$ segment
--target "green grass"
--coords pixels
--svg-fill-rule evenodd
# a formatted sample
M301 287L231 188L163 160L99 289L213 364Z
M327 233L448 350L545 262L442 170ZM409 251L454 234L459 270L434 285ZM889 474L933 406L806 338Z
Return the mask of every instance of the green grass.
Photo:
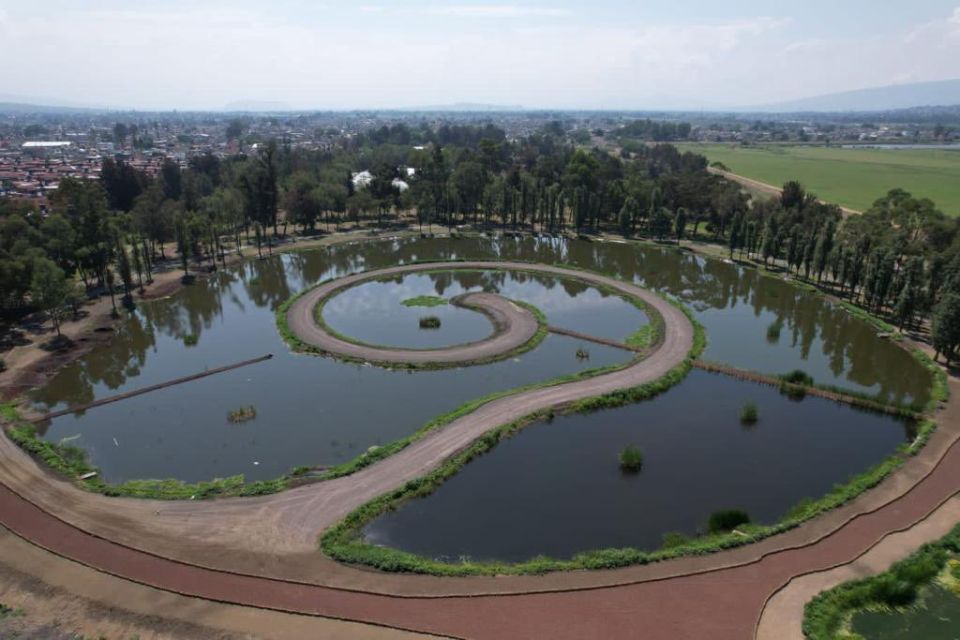
M637 348L650 348L657 340L657 327L652 323L643 326L635 332L631 334L626 338L625 343L630 346Z
M401 304L408 307L434 307L447 305L448 301L444 298L438 296L422 295L419 296L403 300Z
M644 456L641 450L636 445L627 445L621 451L619 455L619 464L621 471L632 473L639 472L642 468L644 461Z
M947 215L960 215L960 191L956 186L960 181L960 151L928 149L844 149L836 147L770 146L745 147L717 144L683 144L678 147L705 155L712 162L722 162L734 173L779 187L788 180L796 180L821 199L861 211L867 210L873 202L895 188L902 188L916 196L932 199Z
M933 581L947 565L948 561L960 555L960 524L945 537L934 543L928 543L906 559L894 564L889 571L879 575L846 583L819 594L806 605L803 623L803 633L808 640L829 640L846 637L852 640L855 636L844 633L844 627L857 611L870 608L897 608L909 605L916 599L919 588Z

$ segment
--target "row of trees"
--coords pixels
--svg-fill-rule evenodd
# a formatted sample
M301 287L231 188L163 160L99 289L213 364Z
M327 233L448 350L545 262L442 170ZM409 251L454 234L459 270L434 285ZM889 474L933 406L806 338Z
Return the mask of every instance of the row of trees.
M255 242L259 256L292 226L312 234L320 224L330 229L346 224L436 224L585 233L605 229L677 242L690 235L728 244L731 257L754 259L823 285L908 329L932 317L939 349L952 355L960 344L960 246L957 223L938 212L933 203L896 189L877 201L865 215L843 218L838 207L823 204L796 183L787 183L779 199L752 202L738 186L708 172L705 158L668 145L636 145L618 155L576 146L558 125L513 141L492 125L411 129L397 124L365 133L346 148L323 152L298 150L269 143L248 154L222 160L212 155L195 156L185 168L168 159L154 179L121 162L105 160L101 181L63 180L46 216L3 203L0 245L0 294L5 309L65 308L79 297L71 283L79 279L89 291L121 292L124 297L150 280L153 265L177 255L186 276L193 264L207 262L212 267L246 242ZM352 176L361 169L371 173L369 182L355 184ZM653 124L642 122L637 126L649 134Z
M766 265L778 265L791 271L795 276L826 287L875 314L888 317L901 329L918 329L925 320L932 318L935 348L951 357L960 345L960 237L957 220L946 217L929 199L919 199L900 189L895 189L876 201L865 214L843 218L838 207L821 203L795 182L788 182L778 200L761 201L734 216L726 239L731 257L752 258Z

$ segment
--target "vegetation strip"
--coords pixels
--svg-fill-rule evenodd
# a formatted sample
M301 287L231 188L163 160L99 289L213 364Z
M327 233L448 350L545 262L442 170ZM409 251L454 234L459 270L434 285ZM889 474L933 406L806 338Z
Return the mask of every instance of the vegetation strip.
M41 422L66 415L84 411L93 408L173 386L201 379L213 375L272 359L272 353L263 356L228 365L206 370L199 373L156 384L97 400L81 405L49 413L28 420L31 422Z
M502 270L496 262L472 261L474 265L489 265L489 269L478 269L457 261L431 263L414 263L348 275L324 282L301 293L283 306L285 317L282 322L278 318L281 334L286 338L293 336L296 340L288 340L292 347L306 352L332 356L342 360L368 363L387 368L414 369L433 369L482 364L516 356L537 346L546 334L545 317L530 305L513 301L513 307L502 304L505 299L494 294L479 292L466 293L454 299L453 303L486 314L496 328L494 334L482 340L449 347L425 349L405 349L367 344L338 333L326 324L322 316L323 306L336 295L347 289L384 276L399 273L427 273L437 270ZM530 329L522 313L518 313L516 307L520 307L533 315L537 325L526 339ZM315 304L309 321L302 305L304 296L312 296L310 301ZM291 327L291 315L295 315L299 326L295 332ZM310 333L308 340L294 334L298 333ZM497 345L501 350L492 349L492 345Z
M118 484L108 484L97 475L97 469L89 464L84 451L71 445L53 443L39 438L33 425L25 423L13 405L0 405L0 413L8 424L8 432L12 440L29 453L45 462L48 467L74 480L88 490L106 495L169 500L192 499L208 499L217 497L265 495L282 491L295 483L307 483L331 479L351 474L400 451L429 433L494 401L514 395L584 380L625 369L636 361L591 369L533 384L498 392L466 403L460 407L429 422L409 436L364 453L350 461L326 470L321 475L306 477L312 467L297 467L288 474L276 479L246 483L242 475L191 484L175 479L153 480L133 480ZM319 352L291 332L287 323L287 311L292 304L311 289L295 295L279 306L275 314L278 330L282 337L294 350L315 353ZM515 301L537 317L540 329L535 341L542 341L547 332L546 318L540 310L524 302ZM638 299L630 301L637 307L646 310L652 326L663 327L663 320L658 311ZM701 351L706 342L702 328L694 322L695 338ZM685 309L680 307L691 320L693 316ZM657 341L663 339L660 330Z
M693 366L703 371L725 375L741 380L777 387L789 395L800 393L819 397L877 412L916 419L922 411L922 408L904 405L888 403L874 397L845 390L841 390L831 386L821 386L810 383L795 383L786 376L772 376L717 363L700 360L695 360Z
M554 411L538 412L488 433L471 447L430 473L363 505L321 536L321 548L334 559L351 564L360 564L387 571L421 573L442 576L540 574L555 571L612 568L657 562L686 555L699 555L742 546L790 530L815 517L845 504L879 483L923 448L936 426L931 419L920 420L914 442L899 448L896 454L835 488L819 499L801 501L779 522L772 525L745 524L730 532L720 532L694 539L672 539L670 545L652 552L631 548L605 549L583 552L568 560L542 557L519 563L465 561L458 563L449 563L390 548L371 545L362 539L362 529L379 515L395 509L408 500L428 495L472 459L492 449L497 443L535 421L552 418ZM646 399L665 390L683 378L705 346L705 337L699 324L694 322L697 338L688 360L655 384L615 394L578 402L559 411L586 411L617 406ZM883 404L873 399L811 387L815 394L866 408L909 417L918 417L911 409ZM781 387L784 379L732 370ZM692 321L692 315L685 307L681 307Z
M873 607L900 608L912 604L917 598L919 589L933 580L944 568L950 559L960 557L960 525L957 525L948 535L938 541L926 544L909 557L893 565L887 572L860 580L851 581L819 594L805 606L803 633L808 640L834 640L856 612Z

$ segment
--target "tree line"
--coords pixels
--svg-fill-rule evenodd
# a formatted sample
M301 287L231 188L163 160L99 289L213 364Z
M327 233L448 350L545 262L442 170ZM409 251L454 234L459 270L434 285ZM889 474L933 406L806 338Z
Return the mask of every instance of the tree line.
M437 225L584 234L608 230L675 243L691 236L727 245L730 258L753 259L822 285L909 330L931 320L936 348L951 357L960 344L960 253L956 222L937 210L934 203L894 189L862 215L843 218L838 207L822 203L793 181L776 200L752 200L739 186L707 171L707 159L666 144L629 146L617 155L576 144L555 122L522 138L510 139L495 125L386 126L366 132L331 150L309 151L270 141L226 160L210 154L195 156L184 166L168 158L153 178L120 161L105 159L100 181L64 179L44 215L7 200L0 203L0 298L7 314L47 308L57 329L64 310L77 305L86 291L131 299L132 292L149 282L156 263L177 258L187 278L198 263L214 268L245 243L254 244L260 257L292 229L307 234L353 226ZM637 135L659 134L645 121L637 121ZM363 182L354 178L361 170L370 173Z

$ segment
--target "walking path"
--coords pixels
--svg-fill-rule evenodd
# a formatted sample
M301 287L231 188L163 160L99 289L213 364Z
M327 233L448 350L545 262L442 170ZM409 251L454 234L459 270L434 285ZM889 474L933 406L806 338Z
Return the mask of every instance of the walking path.
M287 327L300 340L328 354L371 362L397 364L453 366L483 362L505 357L527 345L537 334L540 324L531 311L496 294L475 292L455 297L452 304L481 312L488 317L494 326L494 333L485 339L455 346L431 349L407 349L386 347L353 342L334 335L317 321L315 311L318 305L340 292L366 282L403 274L438 269L496 268L497 263L461 263L416 264L369 271L340 278L318 286L298 298L287 311Z
M938 418L940 427L923 451L877 488L849 504L789 532L746 547L712 555L605 572L575 572L542 576L449 579L379 574L334 564L316 552L316 535L355 506L429 470L492 427L541 408L656 379L686 355L692 342L692 328L681 311L639 288L601 276L579 273L574 276L642 297L665 316L664 344L646 359L609 375L507 397L489 404L418 441L396 455L348 477L260 498L178 503L104 498L51 478L5 438L0 440L0 521L17 534L53 552L127 580L184 595L266 609L290 611L456 637L483 638L575 638L614 637L743 639L753 636L768 598L800 575L834 570L863 556L894 531L917 531L917 538L928 534L918 527L960 490L960 387L951 380L952 400ZM798 624L774 599L763 617L761 629L787 630ZM563 275L570 273L550 266L536 270ZM499 268L512 268L510 263L494 263Z

